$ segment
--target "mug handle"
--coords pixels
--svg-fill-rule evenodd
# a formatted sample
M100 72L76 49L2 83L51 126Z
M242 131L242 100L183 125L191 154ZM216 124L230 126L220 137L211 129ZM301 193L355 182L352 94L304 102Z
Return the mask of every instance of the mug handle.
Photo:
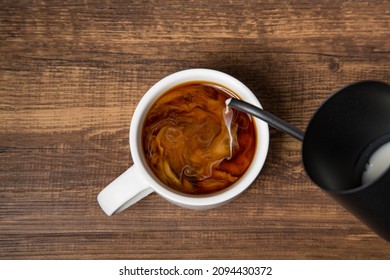
M97 200L103 211L109 216L119 213L148 195L154 191L148 184L144 181L134 165L133 165L108 185L101 191L97 197Z

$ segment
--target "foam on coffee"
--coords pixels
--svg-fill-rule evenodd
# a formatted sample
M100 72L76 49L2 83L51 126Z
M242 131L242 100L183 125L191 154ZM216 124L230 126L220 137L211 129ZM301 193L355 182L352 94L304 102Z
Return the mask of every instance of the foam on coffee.
M143 128L143 148L146 161L151 169L161 182L179 192L191 194L208 194L222 190L230 186L244 174L251 162L256 148L256 139L254 122L251 116L233 109L227 109L225 101L232 97L237 97L234 93L218 85L204 82L193 82L177 86L162 94L154 103L147 113Z

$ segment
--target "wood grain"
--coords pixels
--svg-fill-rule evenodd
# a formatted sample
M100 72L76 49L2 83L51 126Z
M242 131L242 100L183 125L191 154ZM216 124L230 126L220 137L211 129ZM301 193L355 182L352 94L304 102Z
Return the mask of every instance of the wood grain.
M371 79L390 82L390 6L388 1L107 1L1 1L0 22L0 259L390 259L390 244L381 239L310 182L303 169L300 152L300 143L272 129L269 156L264 169L250 188L236 200L220 208L207 211L195 211L180 208L153 194L119 215L106 217L97 204L96 197L100 190L132 164L128 141L129 124L136 105L146 90L163 77L173 72L187 68L202 67L220 70L237 77L256 93L263 107L300 128L304 129L313 112L333 91L353 81Z

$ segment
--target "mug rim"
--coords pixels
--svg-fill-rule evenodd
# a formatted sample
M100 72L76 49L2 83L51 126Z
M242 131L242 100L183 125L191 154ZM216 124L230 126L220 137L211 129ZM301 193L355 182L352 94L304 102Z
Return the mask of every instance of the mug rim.
M256 133L256 150L250 166L238 180L226 189L212 194L204 195L193 195L178 192L166 186L157 179L144 159L142 148L142 129L145 117L150 107L159 96L175 86L192 81L201 81L208 82L220 85L230 90L242 99L255 105L261 107L260 102L250 89L237 79L223 72L215 70L203 68L193 68L172 73L158 81L143 95L134 112L130 126L129 135L130 150L133 158L134 165L150 186L155 191L166 199L176 204L186 207L206 207L221 204L230 200L237 196L250 186L262 169L268 153L269 143L269 133L268 124L258 119L253 117L255 123Z

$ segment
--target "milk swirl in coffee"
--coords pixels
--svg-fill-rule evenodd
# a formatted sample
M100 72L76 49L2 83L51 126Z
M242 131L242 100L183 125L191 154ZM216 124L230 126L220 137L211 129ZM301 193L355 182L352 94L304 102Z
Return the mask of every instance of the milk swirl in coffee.
M228 98L237 97L234 93L218 85L205 82L195 82L179 85L162 94L154 103L147 113L143 127L143 147L145 158L149 166L158 179L166 186L183 193L192 194L207 194L217 192L229 187L243 175L251 163L256 147L255 125L252 117L246 114L232 109L226 110L225 102Z

